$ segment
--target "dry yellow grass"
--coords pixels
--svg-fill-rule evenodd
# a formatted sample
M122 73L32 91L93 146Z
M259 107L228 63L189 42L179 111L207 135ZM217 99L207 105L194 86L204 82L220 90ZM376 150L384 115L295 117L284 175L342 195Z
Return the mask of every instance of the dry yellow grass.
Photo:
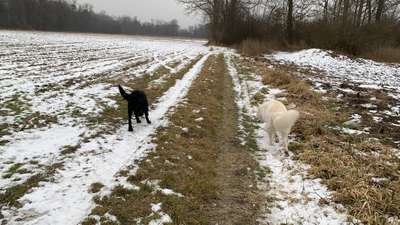
M262 68L263 75L263 83L267 85L273 85L280 88L287 90L289 95L296 95L297 100L308 101L312 100L316 100L316 95L310 88L308 84L301 80L295 79L291 76L285 71L281 69L268 69Z
M262 41L254 39L246 39L236 47L242 55L249 56L257 56L263 54L271 53L272 51L280 49L281 44L277 42L273 41Z
M381 62L394 63L400 63L400 47L384 47L382 48L378 48L367 52L361 55L361 56L365 58L370 59Z

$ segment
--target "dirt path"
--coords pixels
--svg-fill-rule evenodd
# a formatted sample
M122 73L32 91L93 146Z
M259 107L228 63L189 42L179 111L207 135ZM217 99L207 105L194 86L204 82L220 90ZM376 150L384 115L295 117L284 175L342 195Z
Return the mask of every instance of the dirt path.
M216 207L214 212L217 224L256 224L258 208L259 194L257 193L254 172L257 166L257 163L254 158L240 143L238 136L238 111L236 107L232 81L226 71L225 71L218 81L219 87L219 91L221 95L221 104L223 119L219 125L217 136L217 143L219 150L217 160L218 163L216 172L217 174L217 183L219 188L218 199L216 203Z

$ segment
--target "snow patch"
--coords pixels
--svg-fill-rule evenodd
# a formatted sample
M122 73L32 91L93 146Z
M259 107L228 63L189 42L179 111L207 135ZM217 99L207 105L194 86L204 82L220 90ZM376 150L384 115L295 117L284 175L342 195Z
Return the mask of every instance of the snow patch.
M332 51L327 51L319 49L308 49L290 53L288 52L280 52L265 56L266 58L277 61L281 63L292 63L309 69L309 67L324 71L330 76L341 78L345 78L357 83L361 84L363 88L381 89L382 87L399 91L400 83L399 75L400 73L400 65L396 64L391 64L379 63L371 60L359 59L353 59L343 55L336 54Z

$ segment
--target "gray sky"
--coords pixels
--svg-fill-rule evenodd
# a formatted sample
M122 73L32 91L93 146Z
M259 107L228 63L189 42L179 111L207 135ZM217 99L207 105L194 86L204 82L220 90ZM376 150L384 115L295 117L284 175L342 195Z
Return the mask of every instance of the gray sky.
M95 11L99 12L103 10L108 13L107 14L115 16L120 16L125 15L133 17L136 16L142 21L149 21L152 19L156 19L168 21L173 19L177 19L182 28L186 28L187 26L201 23L203 21L199 15L186 15L185 12L184 7L176 2L175 0L77 0L78 3L88 3L93 5Z

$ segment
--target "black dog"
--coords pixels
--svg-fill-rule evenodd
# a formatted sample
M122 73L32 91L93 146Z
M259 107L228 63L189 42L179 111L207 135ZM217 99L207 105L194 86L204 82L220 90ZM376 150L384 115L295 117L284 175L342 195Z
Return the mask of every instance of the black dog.
M141 123L139 117L142 117L144 114L148 124L152 124L148 117L148 103L146 95L143 91L136 90L131 93L132 94L127 94L121 86L119 84L119 90L123 98L128 101L128 115L129 127L129 131L133 131L132 125L131 122L132 113L134 113L137 123Z

